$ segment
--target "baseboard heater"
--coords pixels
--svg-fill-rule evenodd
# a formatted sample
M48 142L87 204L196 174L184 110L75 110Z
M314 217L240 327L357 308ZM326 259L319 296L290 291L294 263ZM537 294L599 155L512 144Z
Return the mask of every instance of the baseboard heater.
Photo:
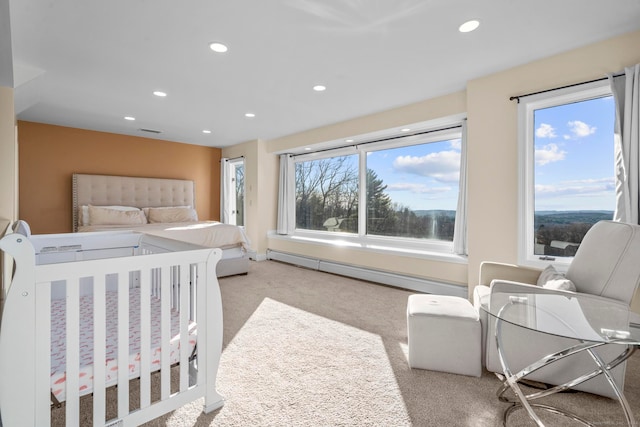
M466 287L420 278L361 267L313 258L282 252L271 250L267 250L267 259L279 261L311 269L340 275L410 290L431 294L448 295L468 298L468 292Z

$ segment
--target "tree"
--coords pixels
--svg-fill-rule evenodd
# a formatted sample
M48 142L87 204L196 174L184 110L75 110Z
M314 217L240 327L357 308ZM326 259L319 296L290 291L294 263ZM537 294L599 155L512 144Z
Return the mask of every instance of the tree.
M382 234L387 235L394 230L396 221L396 213L393 207L392 201L388 194L384 193L387 187L372 169L367 169L367 233L374 234Z
M341 156L332 158L296 163L296 225L302 228L316 230L324 230L323 224L329 218L333 217L340 218L349 217L355 213L357 217L358 179L357 163L354 164L352 156Z

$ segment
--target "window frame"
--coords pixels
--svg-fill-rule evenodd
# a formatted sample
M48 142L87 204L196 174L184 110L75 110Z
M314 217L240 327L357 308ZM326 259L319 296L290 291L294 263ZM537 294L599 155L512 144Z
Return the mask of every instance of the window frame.
M536 110L604 97L613 95L608 80L604 79L583 84L547 91L518 99L518 243L518 264L541 269L552 263L562 270L566 270L574 257L534 255L535 235L534 225L535 207L535 167L534 114Z
M367 152L424 144L453 139L460 139L462 135L462 119L457 119L448 123L435 125L421 130L421 134L413 134L405 135L397 131L377 140L358 143L345 147L322 149L312 152L296 154L291 160L291 170L295 172L295 165L300 162L318 160L334 157L357 154L359 170L358 219L358 233L332 232L321 230L312 230L300 229L295 226L289 235L292 240L331 244L338 246L358 248L383 252L395 253L399 251L416 255L435 254L460 257L453 254L453 242L430 239L370 235L366 233L366 190L366 184L367 174L361 171L366 171ZM295 193L288 202L295 206ZM291 178L295 187L295 173L291 173ZM298 222L294 219L293 223Z
M229 171L230 173L228 179L232 180L229 187L233 196L230 203L232 208L231 219L230 223L239 227L245 228L246 222L246 173L245 161L244 157L237 158L228 160L229 164ZM243 196L241 209L243 217L243 224L238 226L237 221L238 212L237 199L237 168L242 167L245 180L243 183Z

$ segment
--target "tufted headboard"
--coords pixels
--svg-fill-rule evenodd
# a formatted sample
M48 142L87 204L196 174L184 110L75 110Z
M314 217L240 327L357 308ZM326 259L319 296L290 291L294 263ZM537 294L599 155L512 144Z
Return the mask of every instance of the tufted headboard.
M141 208L148 207L177 206L190 206L195 209L195 185L193 181L189 180L117 176L80 174L73 174L72 181L72 192L73 232L78 230L78 208L85 205L106 206L110 205L129 206Z

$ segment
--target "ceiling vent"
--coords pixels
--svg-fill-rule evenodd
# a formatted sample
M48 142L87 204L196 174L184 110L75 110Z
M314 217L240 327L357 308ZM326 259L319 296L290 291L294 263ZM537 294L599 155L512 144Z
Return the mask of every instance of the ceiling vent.
M148 129L142 128L137 130L150 133L159 134L163 131L161 131L152 129Z

